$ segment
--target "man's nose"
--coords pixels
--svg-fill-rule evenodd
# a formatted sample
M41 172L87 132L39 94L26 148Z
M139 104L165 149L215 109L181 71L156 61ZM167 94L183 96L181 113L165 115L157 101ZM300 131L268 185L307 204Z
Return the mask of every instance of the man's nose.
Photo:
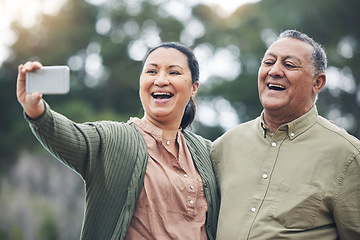
M277 77L283 77L284 75L283 67L281 63L280 62L276 62L271 68L268 74L272 77L276 78Z

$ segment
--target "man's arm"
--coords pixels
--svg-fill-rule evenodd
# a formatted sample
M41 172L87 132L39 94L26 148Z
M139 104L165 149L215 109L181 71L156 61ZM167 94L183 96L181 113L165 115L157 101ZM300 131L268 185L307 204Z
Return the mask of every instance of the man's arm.
M358 154L353 159L349 161L345 170L340 187L338 198L335 205L333 214L338 232L341 239L360 239L360 153L356 153Z

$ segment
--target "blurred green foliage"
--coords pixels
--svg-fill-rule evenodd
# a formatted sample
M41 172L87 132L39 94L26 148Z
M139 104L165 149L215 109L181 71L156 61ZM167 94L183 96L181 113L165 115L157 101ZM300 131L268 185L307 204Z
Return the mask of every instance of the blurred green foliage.
M222 97L229 101L237 112L241 121L246 121L255 117L260 113L261 109L257 93L257 68L263 54L267 47L266 38L273 37L286 29L295 29L305 32L323 45L327 52L330 66L334 66L340 71L346 69L351 75L355 84L353 91L337 91L336 96L327 88L320 95L318 106L321 114L328 116L330 111L336 109L341 115L329 115L340 118L344 116L359 120L359 85L360 71L357 66L360 59L359 48L360 31L357 25L360 21L357 11L360 7L360 2L355 0L326 0L312 1L264 0L258 3L245 5L241 7L228 17L220 17L214 8L204 5L195 5L191 10L190 17L186 20L180 20L164 10L164 2L139 1L135 13L127 1L109 1L101 5L92 5L84 1L69 0L57 16L44 16L39 24L29 29L23 27L16 22L12 24L18 38L12 48L13 55L2 65L0 73L0 99L3 104L1 108L0 131L0 169L4 169L13 163L17 153L24 148L31 148L36 143L22 118L21 108L15 98L15 83L18 65L29 60L39 60L45 65L55 65L68 64L70 58L74 56L81 60L79 69L71 72L71 92L66 96L45 96L47 100L53 108L76 121L89 121L107 119L125 121L131 116L142 116L142 110L138 95L138 78L142 63L129 57L129 47L138 40L149 41L152 36L144 34L151 29L161 41L183 41L184 30L191 19L195 19L200 22L205 30L204 34L192 40L191 47L195 48L202 44L209 44L213 51L230 46L237 46L240 52L239 59L242 70L235 80L227 81L220 76L210 76L206 83L201 85L198 97L201 101ZM98 56L102 65L103 75L88 76L85 60L92 54ZM194 130L213 140L225 131L219 126L206 126L198 121ZM339 44L345 39L353 41L352 57L343 57L339 51ZM104 33L96 33L96 26L101 18L111 20L111 29ZM356 136L360 136L360 127L358 121L352 121L347 130Z
M59 235L57 227L57 224L52 212L49 210L45 210L45 214L43 214L43 218L44 218L41 224L40 223L39 236L38 240L59 240Z
M25 28L15 21L12 27L17 36L17 41L11 46L12 56L4 62L0 70L0 127L0 177L15 164L19 155L26 150L37 149L41 147L32 135L23 117L22 109L17 101L15 92L16 86L17 66L29 60L37 60L46 65L59 65L72 63L76 68L71 70L71 92L64 96L44 96L50 107L77 122L104 120L126 121L133 116L142 117L142 109L138 94L138 79L141 69L141 60L131 57L135 48L141 54L157 42L173 41L182 42L194 49L205 46L214 54L223 48L235 53L241 68L238 75L229 80L220 75L212 74L201 84L197 97L198 103L209 102L218 99L226 99L231 105L241 122L256 118L262 110L257 94L257 70L263 55L270 41L284 29L296 29L307 34L323 45L328 55L328 62L333 74L326 87L320 94L317 104L320 114L330 119L356 137L360 138L360 69L358 65L360 61L360 16L358 12L360 8L360 0L263 0L254 4L243 5L232 14L225 17L218 14L217 9L201 4L187 8L189 12L166 8L170 1L128 1L124 0L108 1L100 5L93 5L83 0L69 0L56 16L44 15L41 22L31 28ZM214 140L226 130L220 125L207 125L198 120L194 125L193 130L207 138ZM57 227L49 212L38 232L47 239L57 239ZM17 226L8 231L0 230L0 239L23 239L22 232ZM194 21L201 24L202 28L193 29L189 27ZM211 66L213 72L221 72L221 66Z
M55 65L68 64L71 58L79 60L79 68L71 73L71 93L65 96L45 96L52 107L75 121L91 121L105 119L125 121L131 116L142 116L142 110L138 95L138 78L141 68L141 61L130 58L129 53L131 45L142 40L148 49L151 36L145 35L150 29L162 41L184 41L183 32L191 20L195 19L200 22L205 30L204 34L188 41L193 49L202 44L208 44L213 51L235 45L240 51L239 60L242 72L233 80L224 80L221 76L213 75L201 85L198 97L199 101L207 101L216 97L224 98L230 102L242 122L258 116L261 111L257 93L257 67L270 39L286 29L295 29L305 32L323 45L327 52L330 66L336 67L338 71L349 73L355 84L352 90L347 91L330 89L325 89L320 95L318 106L322 115L338 118L344 120L344 116L354 120L344 127L353 135L360 136L359 116L359 85L360 71L357 66L360 59L359 48L360 31L357 25L360 21L357 11L360 7L360 2L355 0L326 0L312 1L264 0L258 3L245 5L241 7L228 17L219 16L214 8L204 5L195 5L191 10L190 17L181 20L165 10L163 2L139 1L135 13L127 1L109 1L101 5L92 5L84 1L69 0L57 16L44 16L39 24L29 29L23 27L16 22L12 24L18 38L12 48L13 55L2 65L0 73L0 100L3 104L1 108L0 131L0 170L12 165L18 152L25 148L34 147L34 139L23 120L21 108L17 102L15 95L15 83L18 65L29 60L39 60L45 65ZM213 140L225 131L221 126L207 126L198 121L194 126L195 131ZM97 56L101 64L101 74L91 76L85 62L92 55ZM339 47L348 38L352 44L351 57L342 57ZM103 19L111 21L111 28L106 32L98 33L95 26ZM335 109L338 114L328 114ZM338 79L340 86L343 79Z

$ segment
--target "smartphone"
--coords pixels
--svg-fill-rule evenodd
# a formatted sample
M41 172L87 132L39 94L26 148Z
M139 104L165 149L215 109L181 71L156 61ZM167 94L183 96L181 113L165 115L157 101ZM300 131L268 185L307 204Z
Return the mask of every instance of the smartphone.
M70 88L70 70L68 66L44 66L39 69L34 70L26 73L26 92L31 93L38 92L44 94L65 94L69 92Z

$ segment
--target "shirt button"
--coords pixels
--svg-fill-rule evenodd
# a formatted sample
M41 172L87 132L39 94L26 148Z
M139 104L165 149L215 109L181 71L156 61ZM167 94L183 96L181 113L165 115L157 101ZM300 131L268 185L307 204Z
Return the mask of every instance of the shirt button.
M289 135L292 137L294 137L295 134L293 132Z
M191 185L190 184L190 189L194 189L195 188Z
M268 175L266 174L264 174L262 175L263 179L267 179L268 177Z
M194 201L192 200L191 199L189 203L192 205L194 204Z
M274 147L277 145L276 142L273 142L272 145Z
M186 174L184 174L184 177L187 178L189 176Z
M256 210L255 206L254 208L253 206L251 209L252 212L255 212Z

